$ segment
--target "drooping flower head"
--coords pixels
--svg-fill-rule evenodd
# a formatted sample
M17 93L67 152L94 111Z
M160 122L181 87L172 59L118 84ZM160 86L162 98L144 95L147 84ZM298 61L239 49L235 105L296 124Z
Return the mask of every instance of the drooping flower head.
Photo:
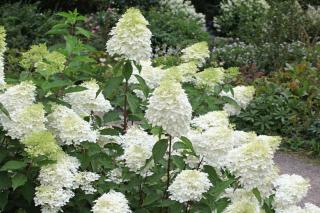
M71 104L73 110L82 117L88 116L92 113L90 112L99 113L105 113L113 109L110 103L107 99L105 99L104 95L100 92L98 96L96 95L99 89L99 86L95 80L90 80L92 81L85 82L79 85L86 88L87 89L79 92L67 93L64 98L64 102L65 101Z
M183 203L189 201L200 201L203 196L203 193L207 192L212 185L212 184L208 178L208 174L200 171L194 170L183 170L177 176L169 187L168 190L170 194L170 199L178 201L178 202Z
M111 56L119 56L124 58L128 60L135 61L138 63L142 60L148 60L151 56L152 51L151 44L151 39L152 33L147 27L149 24L147 20L143 16L139 10L134 8L129 8L126 12L119 20L115 27L111 31L110 35L113 36L108 41L106 45L107 51Z
M197 87L202 88L208 88L209 90L213 90L216 85L221 84L222 84L225 77L224 69L222 68L208 68L203 71L198 73L197 73L195 77L196 77L195 83Z
M274 204L275 208L279 210L288 208L289 207L293 205L297 205L307 194L308 191L310 187L309 181L298 175L292 175L284 174L279 177L274 181L274 185L276 189L276 191L274 199Z
M210 53L207 42L198 42L200 43L196 43L182 50L183 55L181 57L183 61L187 62L194 61L200 67L203 65L210 56Z
M59 105L54 107L54 111L48 115L48 126L55 134L59 140L60 143L64 145L72 145L70 144L78 145L82 142L87 141L92 142L96 142L98 135L97 131L92 130L91 126L88 122L84 120L77 114L71 109L65 106Z
M31 158L36 158L41 156L45 156L49 160L56 161L63 152L61 148L57 143L53 135L48 131L37 131L39 132L34 132L30 134L29 134L20 141L25 145L25 150Z
M112 190L107 193L104 194L96 200L94 201L95 205L93 206L92 211L94 213L107 213L111 212L116 213L130 213L132 212L129 207L127 198L121 193Z
M167 133L174 137L179 137L187 134L189 127L191 119L192 112L192 108L188 100L187 96L179 83L173 80L165 80L161 82L159 87L155 89L152 95L149 99L149 103L146 112L145 116L148 121L154 126L158 126L163 128Z

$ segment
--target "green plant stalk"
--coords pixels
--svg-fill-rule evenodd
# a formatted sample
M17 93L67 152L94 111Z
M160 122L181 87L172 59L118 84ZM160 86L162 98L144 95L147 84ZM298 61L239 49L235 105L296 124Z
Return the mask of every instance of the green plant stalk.
M173 136L169 135L169 151L168 155L167 170L167 177L166 192L166 198L168 198L168 190L170 183L170 174L171 158L171 151L172 137Z
M127 106L128 102L127 98L128 86L128 80L126 80L124 87L124 107L123 114L124 120L123 127L123 131L126 132L128 127L128 113Z

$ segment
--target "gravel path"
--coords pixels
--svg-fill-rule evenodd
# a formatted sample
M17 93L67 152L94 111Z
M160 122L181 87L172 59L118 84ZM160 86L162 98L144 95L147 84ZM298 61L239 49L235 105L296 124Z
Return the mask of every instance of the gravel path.
M320 164L309 159L303 156L303 154L289 153L280 152L275 155L275 161L278 165L280 169L281 173L294 174L300 175L304 177L309 179L311 184L311 189L310 189L306 198L303 202L309 202L317 205L320 206Z

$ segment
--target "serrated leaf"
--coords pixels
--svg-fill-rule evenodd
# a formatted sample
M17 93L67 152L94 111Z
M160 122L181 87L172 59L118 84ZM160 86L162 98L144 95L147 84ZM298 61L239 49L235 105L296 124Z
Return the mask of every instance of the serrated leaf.
M132 74L133 70L132 66L130 61L127 61L124 65L122 71L122 73L124 77L127 81L129 80Z
M7 162L1 167L0 171L16 170L18 170L24 168L26 165L26 163L22 161L18 161L12 160Z
M12 184L13 190L14 190L19 187L23 185L27 182L27 177L25 175L21 174L19 174L19 173L15 175L12 179Z
M234 179L231 179L224 181L217 184L210 190L209 189L209 194L212 196L217 198L220 194L224 192L226 188L227 189L232 183L234 183L235 180Z
M186 145L187 148L191 150L194 155L196 155L196 153L194 149L191 141L187 138L183 136L180 138L182 142Z
M136 97L128 93L129 94L126 94L129 106L132 113L135 114L137 111L139 107L139 99Z
M150 90L145 81L141 76L137 75L135 75L135 76L139 83L140 88L144 94L146 98L147 97L148 97Z
M84 29L80 27L76 27L76 34L79 35L79 34L85 36L86 38L90 38L93 34L91 32Z
M116 111L109 111L109 112L104 114L103 119L105 123L112 122L112 121L116 121L120 120L120 113Z
M154 146L152 150L153 156L153 160L154 158L155 163L159 162L164 156L167 150L168 146L168 140L166 139L162 139L158 141Z

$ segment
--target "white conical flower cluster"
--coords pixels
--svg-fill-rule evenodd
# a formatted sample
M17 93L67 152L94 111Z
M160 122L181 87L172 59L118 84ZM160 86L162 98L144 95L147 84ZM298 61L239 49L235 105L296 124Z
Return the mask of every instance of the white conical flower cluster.
M5 43L6 32L3 26L0 26L0 90L2 86L6 84L5 80L4 69L4 53L6 50L6 41Z
M97 174L92 172L80 172L75 175L75 181L85 193L86 194L92 194L97 191L96 190L92 185L92 183L100 178L100 175Z
M152 34L150 30L147 28L148 22L143 16L139 10L134 8L129 8L126 12L119 20L115 27L111 31L110 35L113 36L108 41L106 45L107 47L107 52L112 56L118 56L126 58L124 59L135 61L139 63L142 60L148 60L151 56L152 51L151 44L151 38Z
M64 98L64 99L67 103L71 104L73 110L77 113L82 117L88 116L92 113L90 112L99 113L105 113L113 109L110 103L104 96L102 93L99 93L98 96L96 95L99 89L99 86L95 80L90 80L79 85L86 88L87 89L79 92L67 93Z
M95 205L93 206L92 211L94 213L130 213L132 212L129 207L127 198L121 193L112 190L107 193L104 194L96 200L94 201Z
M223 82L225 78L225 72L223 68L208 68L200 72L195 75L195 85L200 88L206 88L210 91L207 92L213 91L215 86L223 83Z
M125 160L125 165L132 171L140 174L144 176L148 174L148 171L140 171L145 165L146 164L146 160L150 158L152 155L152 149L157 140L156 139L153 135L149 135L144 131L136 126L132 126L132 127L128 129L126 134L120 138L121 144L124 149L124 153L121 158Z
M22 139L24 136L33 132L42 131L46 130L45 123L47 121L45 117L45 112L42 104L33 104L29 106L28 106L23 109L11 114L10 118L6 117L2 117L1 120L4 130L8 131L7 132L7 135L14 139Z
M204 63L205 65L206 60L210 57L210 53L207 42L198 42L200 43L196 43L186 48L181 51L183 54L181 57L181 59L185 62L189 62L194 61L200 68Z
M20 84L13 86L9 87L4 93L0 94L0 102L8 112L10 116L10 118L2 113L0 114L0 118L1 124L6 131L9 136L15 139L22 139L25 135L30 133L34 131L41 131L46 129L44 124L46 120L44 115L45 113L42 104L32 104L35 100L35 91L36 87L30 82L21 82Z
M274 205L276 209L280 211L280 210L288 208L291 206L296 205L306 196L308 191L310 187L309 181L298 175L291 175L285 174L280 176L274 181L274 185L276 189L276 191L274 199Z
M159 87L155 89L152 95L149 99L149 103L146 112L145 116L148 121L154 126L158 126L163 128L167 133L174 137L179 137L187 134L190 124L192 112L192 108L185 93L180 84L172 80L165 80L161 82Z
M84 120L77 114L71 109L65 106L59 105L54 106L53 112L47 116L48 120L48 126L55 134L60 141L61 144L66 145L72 145L70 144L78 145L82 142L87 141L92 142L96 142L98 136L98 132L92 129L90 124Z
M226 158L228 153L233 147L233 130L225 126L210 128L202 133L198 133L194 131L189 131L189 137L197 154L202 158L205 163L216 168L221 168L225 166L226 162Z
M41 168L40 173L38 177L40 184L36 189L34 201L36 206L41 205L42 209L42 212L56 212L60 211L63 206L67 204L74 195L72 190L76 188L77 184L75 180L76 175L80 164L76 158L64 154L58 159L57 163L48 165Z
M188 62L184 63L183 63L177 66L172 67L168 69L167 68L167 72L178 72L180 73L182 77L182 81L183 83L190 82L190 83L195 81L194 77L196 74L196 73L198 70L197 64L193 61Z
M212 184L208 178L208 174L195 170L183 170L177 176L169 187L168 190L170 194L170 199L178 201L178 202L183 203L189 201L200 201L203 196L203 194L209 190L212 185Z
M237 115L240 113L241 109L245 109L253 98L255 91L254 87L252 86L238 86L234 88L233 89L233 96L231 92L227 92L227 93L223 91L220 94L220 96L225 96L230 98L234 100L238 105L238 106L233 105L229 104L225 104L224 109L225 111L229 113L229 115Z
M262 196L269 196L272 192L272 183L278 175L278 170L274 164L273 159L274 151L274 143L273 145L257 140L244 144L230 151L227 158L228 162L227 167L235 176L239 178L239 181L245 190L250 191L255 188L256 188L261 192Z

